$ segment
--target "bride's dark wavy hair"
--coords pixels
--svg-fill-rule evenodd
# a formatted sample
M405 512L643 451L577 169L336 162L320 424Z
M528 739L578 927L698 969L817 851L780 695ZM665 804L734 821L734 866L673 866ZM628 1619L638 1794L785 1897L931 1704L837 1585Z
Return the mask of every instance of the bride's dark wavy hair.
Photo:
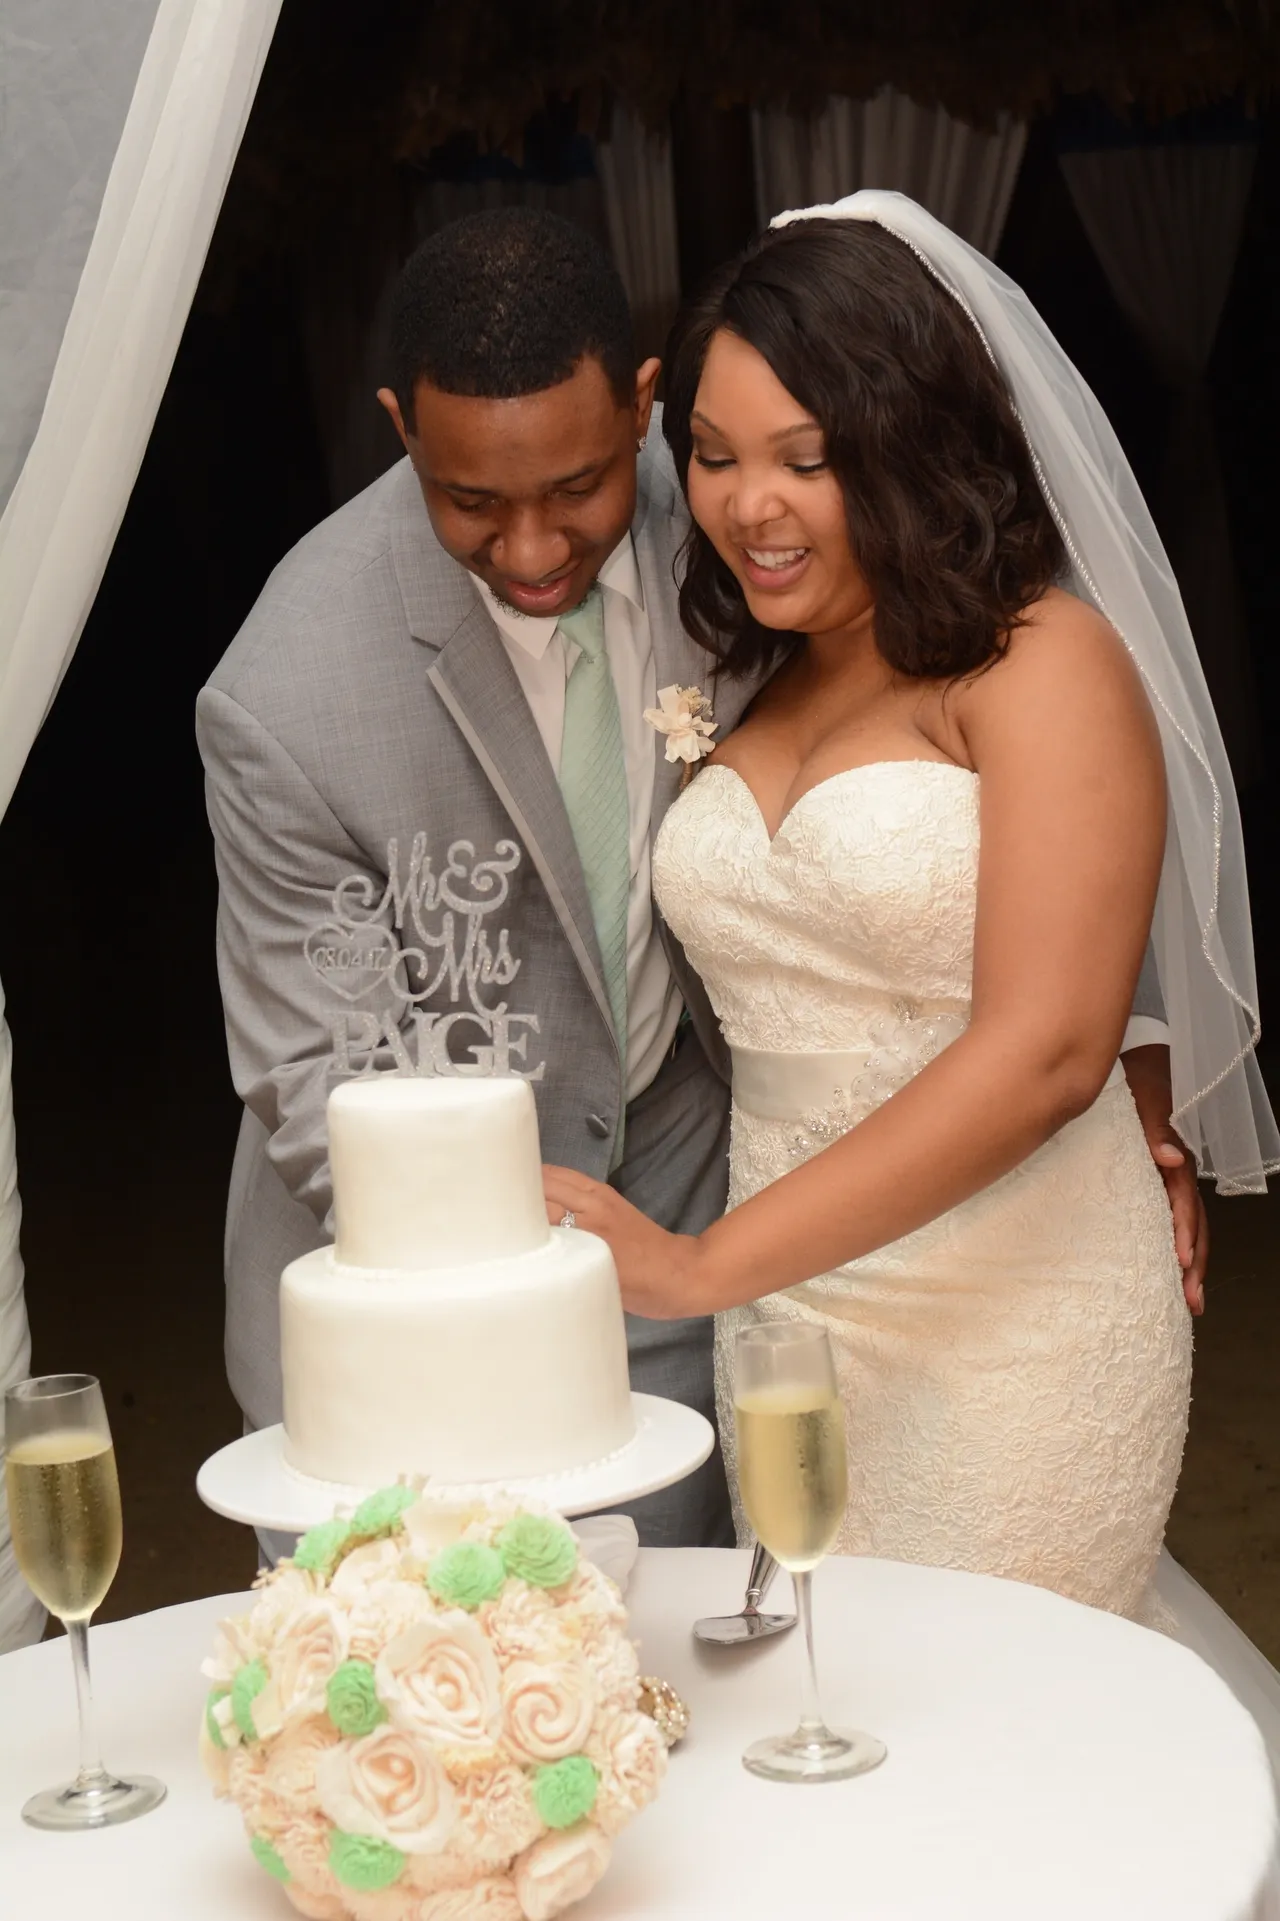
M950 678L976 673L1003 654L1026 609L1066 571L1064 545L1041 491L1007 390L970 320L902 241L871 221L814 219L767 231L718 273L678 317L669 338L663 428L686 493L692 449L691 415L706 354L714 334L725 328L757 348L788 392L820 423L828 461L844 491L851 549L874 594L876 646L891 667L913 677ZM695 522L685 545L680 607L685 628L734 675L771 664L800 638L762 626L751 613L735 576Z

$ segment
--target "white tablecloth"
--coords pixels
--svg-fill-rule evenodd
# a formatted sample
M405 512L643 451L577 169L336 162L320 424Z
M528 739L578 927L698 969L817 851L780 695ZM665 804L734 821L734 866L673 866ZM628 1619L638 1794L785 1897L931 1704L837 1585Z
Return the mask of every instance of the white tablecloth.
M743 1772L738 1757L748 1740L795 1723L800 1648L795 1634L732 1653L697 1649L688 1631L693 1617L739 1606L748 1562L743 1554L692 1550L642 1552L629 1596L644 1669L671 1680L691 1704L694 1728L675 1756L662 1797L620 1840L606 1881L573 1913L577 1921L826 1921L1269 1921L1280 1914L1274 1866L1275 1808L1268 1763L1254 1725L1215 1675L1186 1649L1129 1624L1015 1583L884 1563L834 1559L815 1576L818 1652L828 1715L879 1733L890 1754L880 1771L849 1783L801 1787L762 1783ZM17 1813L26 1793L67 1775L75 1746L72 1682L66 1646L51 1643L0 1658L0 1914L15 1921L291 1921L293 1908L250 1858L235 1810L214 1801L197 1766L195 1737L205 1686L198 1671L216 1619L242 1605L224 1596L94 1630L93 1650L102 1744L110 1765L160 1773L171 1789L163 1809L119 1830L63 1837L26 1830Z

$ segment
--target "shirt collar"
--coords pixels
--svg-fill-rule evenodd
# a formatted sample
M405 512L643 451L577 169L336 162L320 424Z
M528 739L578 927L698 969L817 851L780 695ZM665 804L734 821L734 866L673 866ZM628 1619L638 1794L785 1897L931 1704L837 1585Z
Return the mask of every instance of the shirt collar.
M543 657L557 628L558 620L555 616L539 617L525 615L501 602L483 580L473 574L471 578L484 606L501 632L537 660ZM628 530L599 570L598 581L601 587L622 595L640 611L644 611L643 589L632 537Z

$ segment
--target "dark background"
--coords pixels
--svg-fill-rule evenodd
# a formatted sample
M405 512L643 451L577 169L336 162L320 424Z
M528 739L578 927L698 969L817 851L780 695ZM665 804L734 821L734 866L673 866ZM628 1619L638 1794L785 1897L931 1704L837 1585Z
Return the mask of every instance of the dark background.
M117 1615L243 1584L255 1565L249 1533L202 1510L192 1486L198 1462L240 1428L222 1370L221 1218L239 1108L228 1079L213 949L216 889L192 727L192 703L278 558L331 507L302 341L314 283L287 248L256 247L229 273L227 223L244 218L244 182L236 182L102 589L59 697L0 830L0 856L11 906L0 932L0 966L15 1043L15 1094L34 1370L93 1369L106 1387L126 1495L126 1559L104 1613ZM1172 1536L1176 1550L1273 1655L1280 1654L1280 1574L1270 1556L1280 1520L1280 1437L1272 1410L1280 1315L1273 1303L1279 1225L1273 1201L1215 1206L1218 1245L1201 1339L1192 1443ZM1244 795L1263 1010L1280 1005L1280 896L1274 850L1280 672L1273 645L1279 589L1273 556L1280 418L1272 345L1280 325L1280 144L1267 115L1236 274L1210 372L1235 548L1247 608L1264 735L1265 776ZM1035 122L998 260L1027 290L1108 409L1141 480L1151 481L1160 463L1171 402L1111 296L1061 179L1053 112ZM684 290L745 239L754 223L746 113L677 112L673 120Z

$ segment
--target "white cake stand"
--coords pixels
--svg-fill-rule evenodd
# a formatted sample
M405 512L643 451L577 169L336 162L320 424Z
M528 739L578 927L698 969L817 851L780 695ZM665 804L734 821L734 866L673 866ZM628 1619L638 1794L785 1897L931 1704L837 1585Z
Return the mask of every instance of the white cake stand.
M546 1476L503 1479L501 1483L476 1483L463 1488L428 1481L426 1491L447 1496L481 1494L498 1488L536 1500L570 1518L597 1512L675 1484L701 1466L714 1449L714 1431L704 1416L682 1404L654 1396L632 1392L637 1436L617 1453L584 1468ZM354 1505L374 1490L323 1482L296 1473L283 1458L283 1426L277 1425L250 1434L222 1448L205 1462L197 1477L197 1492L208 1507L227 1518L271 1531L298 1533L333 1516L335 1509Z

